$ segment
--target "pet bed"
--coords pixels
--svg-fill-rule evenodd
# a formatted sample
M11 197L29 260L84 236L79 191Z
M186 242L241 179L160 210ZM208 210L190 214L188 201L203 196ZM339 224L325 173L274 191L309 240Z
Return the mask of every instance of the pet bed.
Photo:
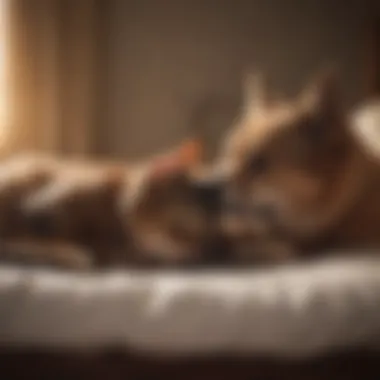
M303 360L330 354L340 350L364 349L376 354L380 341L380 259L372 255L357 259L332 259L311 263L274 268L239 271L185 272L142 272L136 271L97 273L66 273L4 266L0 268L0 345L7 348L2 355L7 355L9 349L37 350L45 352L94 352L116 347L122 352L153 357L158 355L165 358L262 357Z

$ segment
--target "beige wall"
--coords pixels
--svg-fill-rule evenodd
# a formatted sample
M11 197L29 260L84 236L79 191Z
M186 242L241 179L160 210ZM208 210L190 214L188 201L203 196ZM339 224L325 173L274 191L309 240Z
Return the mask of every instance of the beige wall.
M368 14L363 1L353 0L342 2L327 0L258 0L247 1L174 0L114 0L109 2L106 66L108 77L104 87L101 120L97 138L97 153L121 157L138 157L171 145L190 133L196 121L202 125L206 124L213 135L217 136L217 130L225 127L233 115L239 95L241 71L250 64L263 68L280 88L288 92L294 92L311 72L321 63L336 61L341 67L349 102L353 102L357 97L361 72L363 38Z

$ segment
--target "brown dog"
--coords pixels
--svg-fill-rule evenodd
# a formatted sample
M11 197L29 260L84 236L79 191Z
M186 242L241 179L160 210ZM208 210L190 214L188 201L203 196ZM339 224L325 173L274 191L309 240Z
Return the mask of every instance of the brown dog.
M198 143L190 141L174 151L137 165L87 163L34 155L12 158L2 163L0 167L0 228L3 259L43 262L60 266L88 266L92 260L101 265L140 261L154 261L167 264L195 261L199 259L214 238L214 210L206 207L214 201L189 180L188 173L200 160L200 151Z
M267 236L268 244L259 245L262 255L269 260L288 257L301 251L312 251L320 248L365 247L380 247L380 167L378 158L371 154L352 129L352 121L344 109L336 78L331 73L320 76L296 98L288 101L272 101L262 86L248 86L245 111L225 141L219 166L227 179L226 198L225 226L237 243L242 242L244 252L256 256L255 244Z

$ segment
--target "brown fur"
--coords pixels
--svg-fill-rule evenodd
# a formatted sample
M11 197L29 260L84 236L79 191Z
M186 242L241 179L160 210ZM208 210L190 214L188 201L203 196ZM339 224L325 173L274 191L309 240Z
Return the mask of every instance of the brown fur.
M208 213L202 208L186 173L197 163L199 153L197 145L191 142L177 150L140 164L130 165L72 161L34 155L12 158L0 164L0 247L3 259L42 261L68 267L95 264L101 265L140 261L152 261L166 263L190 262L200 257L200 252L213 233ZM87 261L82 258L90 252L92 256Z
M237 246L243 241L244 250L254 256L258 253L254 248L258 239L268 236L268 250L261 248L268 259L286 258L301 251L312 251L322 248L365 247L380 247L380 167L378 157L371 156L365 147L353 132L351 121L343 108L337 82L333 75L329 74L319 78L295 99L274 103L269 101L264 91L254 91L254 98L248 96L246 111L228 137L222 153L224 170L228 172L227 198L238 212L225 212L225 224L233 235ZM282 254L277 255L282 242Z

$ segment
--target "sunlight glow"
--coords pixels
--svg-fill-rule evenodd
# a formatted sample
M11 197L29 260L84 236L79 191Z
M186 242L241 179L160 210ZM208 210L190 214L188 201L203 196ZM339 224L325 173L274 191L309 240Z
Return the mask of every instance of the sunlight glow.
M3 145L5 139L8 134L9 130L9 126L8 87L7 79L8 63L7 55L8 47L8 39L9 33L8 33L7 10L8 0L0 0L0 141L0 145Z

